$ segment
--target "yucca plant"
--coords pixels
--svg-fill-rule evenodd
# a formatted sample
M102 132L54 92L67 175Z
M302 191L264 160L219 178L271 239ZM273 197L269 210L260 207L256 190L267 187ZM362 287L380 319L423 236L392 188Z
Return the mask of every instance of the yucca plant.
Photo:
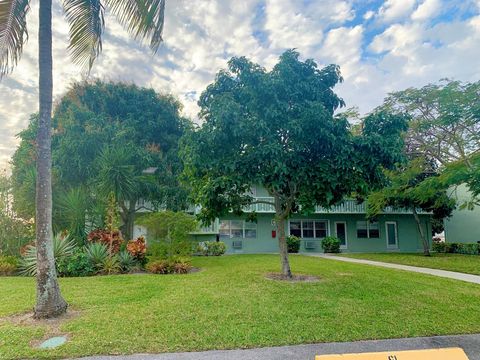
M118 256L116 255L110 255L105 258L101 265L100 272L101 273L106 275L117 274L120 272L121 268Z
M37 292L34 318L46 318L58 316L65 312L68 306L61 294L52 257L53 238L52 221L51 139L51 124L53 88L52 23L52 0L39 0L38 56L39 72L39 105L38 128L36 142L37 157L36 162L37 173L36 190L36 241L38 245L37 261L42 264L37 275ZM61 2L69 27L69 50L75 63L81 65L88 73L102 50L102 37L105 25L104 14L107 9L116 16L122 25L137 39L148 39L153 52L157 51L161 43L164 22L165 0L66 0ZM20 59L24 45L28 38L27 15L30 9L30 0L0 0L0 77L11 72Z
M55 264L57 264L59 260L68 256L72 255L75 248L75 241L68 236L64 236L63 234L59 233L54 236L53 243L53 252L54 256ZM35 276L37 273L37 250L36 246L31 246L27 248L27 249L19 264L19 274L27 276Z
M85 251L87 255L94 267L98 270L100 270L106 258L109 257L108 247L105 244L101 243L91 243L86 247Z
M124 250L118 253L118 257L120 265L120 268L122 272L127 273L135 266L136 262L134 258L128 251Z

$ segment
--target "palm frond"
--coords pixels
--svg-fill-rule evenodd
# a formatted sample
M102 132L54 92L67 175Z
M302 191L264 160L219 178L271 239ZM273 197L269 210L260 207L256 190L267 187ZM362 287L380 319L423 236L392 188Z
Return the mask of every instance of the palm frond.
M150 47L154 53L156 52L163 40L162 36L164 24L165 6L165 0L106 0L106 4L116 16L119 21L128 31L136 39L142 40L146 39L150 41Z
M104 19L104 7L100 0L64 0L64 9L66 18L70 26L69 34L70 40L68 48L71 54L73 61L89 72L90 71L96 58L98 57L102 49L102 35L104 31L105 24Z
M26 16L29 10L29 0L2 0L0 3L0 78L9 73L18 62L21 56L24 45L28 38L28 33L27 29Z

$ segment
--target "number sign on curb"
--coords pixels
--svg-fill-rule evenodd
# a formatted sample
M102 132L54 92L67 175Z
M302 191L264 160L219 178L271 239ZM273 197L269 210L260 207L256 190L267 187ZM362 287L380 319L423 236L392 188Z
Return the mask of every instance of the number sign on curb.
M465 353L461 348L446 348L444 349L418 350L406 351L396 351L376 353L351 354L339 355L317 355L315 360L469 360Z

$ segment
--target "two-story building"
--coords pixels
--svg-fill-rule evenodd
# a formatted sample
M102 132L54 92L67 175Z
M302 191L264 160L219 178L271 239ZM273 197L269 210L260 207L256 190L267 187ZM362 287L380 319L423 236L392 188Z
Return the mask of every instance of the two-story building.
M315 213L307 216L293 214L288 221L287 234L295 235L301 239L300 252L322 252L321 243L322 239L331 235L340 239L342 252L413 252L422 251L423 245L412 212L404 209L387 208L373 221L366 221L366 203L359 204L354 200L345 200L344 202L329 209L316 206ZM239 217L232 214L216 220L210 227L203 227L192 233L194 241L212 241L219 240L226 243L228 253L273 253L278 252L278 236L274 219L275 212L273 206L259 202L243 210L247 213L254 211L257 215L257 222L246 221L246 216ZM259 200L274 201L262 187L257 187L252 190L253 196ZM420 217L426 234L431 234L430 214L419 211ZM135 226L137 234L145 230ZM432 236L428 236L429 242Z

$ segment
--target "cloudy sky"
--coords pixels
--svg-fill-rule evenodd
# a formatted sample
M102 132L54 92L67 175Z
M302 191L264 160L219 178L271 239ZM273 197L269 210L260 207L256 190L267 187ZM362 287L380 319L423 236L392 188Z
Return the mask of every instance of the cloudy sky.
M184 113L194 119L198 110L196 102L201 92L213 79L217 71L225 66L230 57L244 55L270 69L285 49L297 47L303 58L313 58L321 65L335 63L340 65L346 81L336 89L349 106L357 106L363 114L378 106L388 92L426 84L444 78L472 81L480 81L480 0L233 0L167 0L166 22L164 33L165 42L156 55L152 55L147 48L132 41L113 17L107 16L103 53L94 66L91 76L107 80L120 80L154 88L158 91L175 94L184 105ZM33 0L29 18L30 39L25 48L24 55L14 73L0 82L0 167L4 167L18 142L15 135L26 126L30 114L37 111L37 53L38 1ZM59 5L54 10L54 95L57 100L73 81L83 78L78 67L72 65L67 52L68 28Z

